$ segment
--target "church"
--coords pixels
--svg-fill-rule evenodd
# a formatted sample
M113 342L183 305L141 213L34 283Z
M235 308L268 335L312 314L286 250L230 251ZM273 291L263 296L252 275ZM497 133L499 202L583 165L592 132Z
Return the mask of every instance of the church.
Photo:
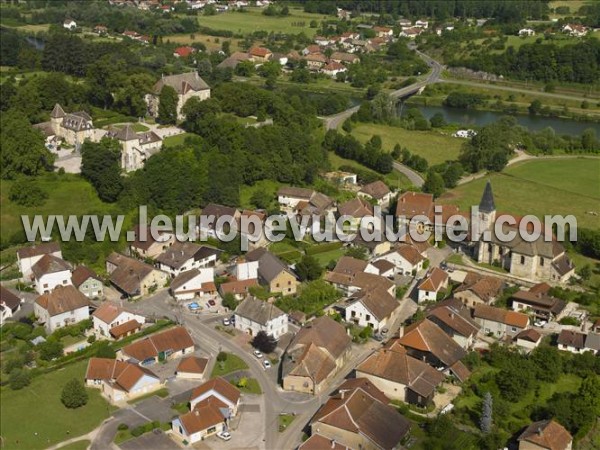
M574 273L575 267L568 257L564 247L553 235L551 240L545 241L543 232L536 240L530 242L526 241L517 233L514 238L506 242L500 240L493 232L497 218L507 214L497 214L491 183L488 181L479 205L479 218L481 237L474 244L474 257L477 262L498 265L513 275L535 281L549 281L557 283L565 283ZM511 215L517 223L513 226L504 224L503 229L504 233L508 232L512 227L512 231L518 231L519 223L521 218ZM486 230L490 231L489 238L485 238L483 234Z

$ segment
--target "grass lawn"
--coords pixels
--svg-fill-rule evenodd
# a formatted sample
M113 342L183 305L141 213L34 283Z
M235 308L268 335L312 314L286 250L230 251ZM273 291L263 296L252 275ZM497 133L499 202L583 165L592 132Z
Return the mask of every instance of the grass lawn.
M157 396L161 398L166 398L169 394L169 392L167 388L162 388L158 390L141 396L131 400L126 403L130 404L134 404L141 401L152 397Z
M240 191L240 203L242 208L252 209L255 207L251 204L250 200L255 191L259 190L263 190L269 194L273 200L271 206L274 206L277 202L276 203L277 196L277 192L280 187L285 185L273 180L261 180L250 186L245 185L241 186Z
M211 378L219 376L223 376L240 370L248 369L248 366L241 358L234 354L226 353L227 358L224 362L217 361L215 365L211 374Z
M294 8L290 8L290 13L287 17L267 16L262 14L263 9L259 8L246 8L245 12L239 12L235 11L218 14L211 16L206 16L202 15L197 18L200 25L217 30L226 30L241 34L248 34L257 31L291 34L297 34L302 32L311 37L315 35L317 28L310 28L310 21L315 20L318 22L326 17L318 14L306 13L300 9Z
M343 247L338 249L326 252L314 254L314 258L318 261L321 266L324 267L332 260L337 262L345 253L346 250Z
M195 43L203 43L206 47L207 51L212 52L220 51L222 47L222 43L225 41L230 41L230 51L234 52L239 50L239 41L230 38L209 36L197 33L191 34L180 34L166 35L163 39L165 43L175 43L183 45L189 45Z
M403 174L393 170L390 174L383 175L384 181L391 185L393 188L400 189L405 189L411 187L412 184L408 178ZM341 157L330 151L327 155L332 166L332 170L338 170L340 166L344 165L370 171L375 172L363 165L355 161Z
M111 214L118 214L117 207L105 203L100 200L91 184L79 176L72 174L48 174L37 178L39 186L48 194L48 198L42 206L36 207L28 207L17 205L8 199L12 181L6 180L0 180L0 202L2 206L0 214L1 232L2 239L6 239L22 230L21 215L27 215L31 218L35 215L41 215L45 217L51 214L56 215Z
M459 138L455 138L448 135L444 135L437 131L412 131L401 128L378 124L360 124L353 129L352 134L363 143L369 140L374 135L378 135L382 138L384 150L391 152L396 144L409 149L411 153L416 154L424 158L432 165L442 163L447 160L456 160L464 140Z
M65 347L81 342L85 343L87 339L84 335L72 336L68 335L61 338L61 341Z
M90 444L92 442L88 440L80 440L67 445L59 448L61 449L59 450L86 450Z
M151 129L141 123L137 122L137 123L132 124L132 129L136 132L145 132L150 130Z
M45 448L71 438L85 434L97 427L105 418L109 417L113 409L101 396L100 391L96 389L87 389L89 396L88 402L85 406L75 409L67 409L61 402L60 398L63 386L72 378L83 379L87 365L87 361L81 361L33 379L32 383L27 387L18 391L11 390L7 387L1 388L0 422L4 439L4 447L12 449L32 450Z
M283 432L293 421L295 419L295 415L289 414L281 414L278 416L279 432Z
M600 196L600 159L573 158L573 159L536 160L519 163L509 167L500 173L492 173L487 176L460 186L444 194L440 199L441 203L458 204L463 210L468 211L470 206L479 204L486 181L491 180L496 206L499 212L507 212L524 215L533 214L539 217L549 214L575 215L579 227L600 229L600 222L596 216L585 213L589 211L600 212L599 206Z
M169 136L164 138L163 141L163 146L166 148L178 146L183 144L187 136L193 136L193 134L189 133L183 133L173 136Z
M240 388L237 384L233 383L240 391L249 394L259 395L262 394L262 390L259 383L256 379L252 378L247 378L247 382L245 386Z
M293 246L290 243L283 241L279 242L271 243L269 249L272 253L288 262L298 262L302 257L302 252L297 248Z

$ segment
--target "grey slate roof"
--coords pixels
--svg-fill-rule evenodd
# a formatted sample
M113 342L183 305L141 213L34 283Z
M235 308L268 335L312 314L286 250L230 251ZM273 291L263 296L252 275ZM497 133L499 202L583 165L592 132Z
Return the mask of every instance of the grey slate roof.
M254 297L248 297L238 305L235 311L235 314L259 324L265 326L272 320L284 315L286 314L274 305L270 303L260 300Z
M154 85L153 90L155 94L159 94L164 86L170 86L180 95L187 93L191 90L196 91L200 91L210 89L206 82L200 77L196 71L177 75L172 75L163 77Z
M274 255L263 248L259 248L246 254L246 261L259 261L258 275L264 280L269 283L283 271L285 271L291 274L292 273L282 261Z
M51 118L61 118L65 116L66 115L65 112L61 106L57 103L56 103L51 113Z
M479 211L489 213L495 211L496 208L495 205L492 189L490 181L488 180L485 187L484 192L479 205Z

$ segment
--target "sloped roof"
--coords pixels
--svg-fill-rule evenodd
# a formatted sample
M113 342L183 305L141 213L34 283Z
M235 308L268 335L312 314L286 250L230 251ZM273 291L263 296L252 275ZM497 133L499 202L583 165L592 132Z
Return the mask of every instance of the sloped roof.
M53 118L63 118L66 114L60 104L56 103L51 113L50 117Z
M542 336L540 333L533 329L527 329L523 330L515 336L515 340L525 340L530 342L537 343Z
M155 268L147 264L114 252L106 260L118 266L110 275L110 281L121 290L129 295L135 295L139 293L141 281L149 275Z
M293 275L286 265L277 257L265 249L263 248L259 248L246 254L246 261L258 261L259 263L258 273L260 277L270 283L275 278L283 271L285 271Z
M378 200L379 200L386 196L390 191L387 185L383 181L379 180L368 184L362 187L360 191L361 192L370 196Z
M344 445L334 440L325 437L317 433L315 433L298 447L298 450L323 450L327 449L334 450L352 450L351 448Z
M443 306L432 309L427 316L434 320L438 320L462 336L467 337L476 335L480 328L480 326L460 311L450 306Z
M122 348L124 354L133 358L140 362L146 359L156 357L162 352L170 350L174 352L194 346L194 342L185 328L181 327L175 327L164 331L144 338Z
M249 296L236 307L235 314L259 324L265 326L271 321L281 316L285 315L285 313L274 305L274 304L266 302L251 296Z
M444 379L444 375L425 362L419 360L408 355L405 348L398 346L393 349L381 349L373 353L355 369L359 372L371 375L408 386L420 395L428 397Z
M491 301L501 293L504 283L500 278L481 275L474 272L468 272L463 282L455 291L456 293L466 291L471 291L482 300L487 303Z
M62 259L50 254L46 254L33 265L31 269L36 278L40 279L39 278L44 275L47 274L59 272L70 270L71 266L67 262Z
M216 377L197 387L192 391L190 400L194 400L204 394L213 390L217 392L233 404L237 403L241 395L239 390L229 382L220 377Z
M248 279L246 280L236 280L227 282L220 285L219 289L222 295L229 293L235 294L240 294L247 293L250 287L254 286L258 286L259 284L257 279Z
M430 353L447 366L450 366L464 357L466 353L464 349L445 333L435 324L429 320L425 319L406 328L404 335L396 340L389 341L390 348L396 342L406 347Z
M121 324L113 327L109 330L110 334L116 339L118 339L123 336L133 331L140 329L142 325L141 323L134 319L132 319Z
M564 427L553 420L546 420L535 422L528 426L519 437L517 441L526 441L532 443L549 450L566 450L572 442L572 437L570 434Z
M303 188L297 187L282 187L277 191L278 196L283 196L296 198L300 198L308 200L313 196L314 190L310 189Z
M418 215L423 215L432 220L434 207L433 195L429 194L409 191L404 193L398 198L396 210L396 217L404 216L409 220Z
M211 404L207 404L202 406L197 406L194 410L179 416L180 421L187 434L191 435L215 426L225 421L225 419L218 406Z
M564 345L574 347L578 349L584 348L585 338L586 340L586 335L582 333L575 331L563 329L560 333L556 342L560 345Z
M210 89L207 83L200 77L196 71L186 73L161 77L162 78L154 85L153 90L155 94L159 94L164 86L170 86L180 95L184 94L190 91L200 91Z
M487 305L480 305L475 306L473 314L474 317L492 321L521 328L526 328L529 322L529 316L525 314L513 311L506 310Z
M362 198L359 197L348 201L338 206L338 211L341 216L347 215L356 218L360 218L373 216L374 213L373 206L368 202Z
M87 297L73 286L69 285L65 286L58 286L51 292L40 296L34 301L39 305L46 310L51 317L91 305L91 304Z
M384 288L382 287L371 290L361 290L353 295L349 300L349 305L359 301L379 322L388 317L399 307L399 302Z
M11 309L12 312L16 311L21 303L21 301L18 296L14 294L5 287L0 285L0 304L3 304L7 307Z
M200 374L204 373L208 363L208 359L192 356L180 360L181 361L177 367L177 372L196 373Z
M78 288L87 280L90 278L101 281L96 273L91 269L84 265L80 265L72 272L71 279L73 285Z
M396 251L407 261L414 266L425 259L418 250L418 249L411 244L402 244L397 247Z
M566 302L561 299L559 299L542 294L537 294L531 291L523 291L519 290L512 295L512 301L516 300L519 302L532 306L537 309L546 310L551 312L555 315L558 315L566 306Z
M20 259L29 258L41 255L48 254L56 253L61 251L60 246L58 242L47 242L49 243L36 244L32 246L24 247L17 250L17 254Z
M485 187L481 200L479 204L479 209L481 212L490 213L496 210L492 189L491 182L488 180Z
M156 261L169 267L176 269L181 268L188 260L192 259L197 260L196 255L200 250L201 246L192 242L176 242L168 248L156 258Z
M174 291L183 286L201 274L200 269L192 269L181 273L174 278L171 282L170 287L172 291Z
M426 291L435 291L437 292L448 278L447 273L441 269L434 267L429 273L427 277L419 284L418 289Z
M125 312L125 310L119 306L108 302L105 302L100 305L92 315L92 316L97 318L103 322L109 324L113 322L121 313Z

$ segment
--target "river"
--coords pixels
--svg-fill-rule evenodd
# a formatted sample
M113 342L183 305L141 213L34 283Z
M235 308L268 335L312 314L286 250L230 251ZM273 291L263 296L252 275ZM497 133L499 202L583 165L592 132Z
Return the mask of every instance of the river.
M513 115L519 124L531 131L538 131L548 127L553 128L558 135L570 135L572 136L581 135L584 130L590 128L594 129L600 138L600 124L595 122L576 121L569 119L523 115ZM426 118L430 119L435 113L442 113L447 123L454 123L466 126L483 126L496 121L506 114L493 111L484 111L468 109L462 109L439 106L417 106Z

